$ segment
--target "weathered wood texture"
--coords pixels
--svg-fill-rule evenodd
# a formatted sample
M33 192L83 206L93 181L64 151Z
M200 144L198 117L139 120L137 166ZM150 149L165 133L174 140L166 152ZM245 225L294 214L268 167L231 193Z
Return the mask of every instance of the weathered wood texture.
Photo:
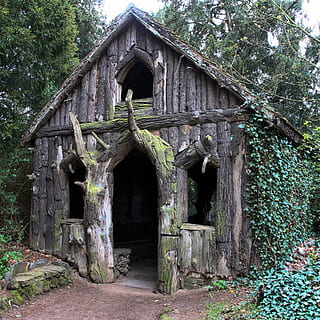
M238 127L246 121L249 112L240 107L241 101L230 91L221 87L182 53L171 48L157 38L141 24L134 22L127 25L100 53L95 62L78 75L78 81L63 98L55 112L41 129L36 132L35 139L33 196L30 229L30 242L35 249L55 254L77 266L81 274L89 276L94 282L112 282L115 278L112 214L113 194L113 170L135 147L147 155L155 168L158 184L158 209L159 223L158 246L158 287L161 292L170 293L193 282L202 283L216 276L229 277L246 272L254 258L249 222L243 212L246 177L245 166L245 156L246 148L243 130ZM199 162L204 162L205 157L216 168L217 180L212 182L216 187L216 208L215 227L188 224L188 170ZM135 126L128 125L127 112L121 103L121 82L133 59L139 59L146 64L153 75L153 96L133 106L136 114ZM72 162L76 159L80 160L85 168L85 181L80 181L85 193L84 218L77 221L70 219L70 175L72 171ZM209 139L212 143L204 144Z
M215 246L210 259L215 275L225 277L243 273L249 267L252 257L252 244L248 221L242 212L245 174L244 169L244 136L238 126L241 122L220 121L216 123L206 123L194 126L188 125L160 129L160 137L171 145L176 156L184 150L209 136L217 142L210 147L210 152L215 153L219 161L217 184L217 194L218 212L215 236ZM62 170L60 164L67 156L69 150L77 150L72 137L51 138L56 143L55 147L50 148L52 155L48 156L49 138L38 139L35 157L35 172L41 173L34 183L33 215L31 226L32 243L34 247L49 252L53 251L84 270L81 258L75 258L76 254L66 255L65 233L69 230L61 223L62 219L68 218L68 186L66 173ZM112 223L112 169L137 145L127 133L106 132L98 136L110 147L107 151L101 147L98 165L89 170L88 175L91 185L87 190L86 214L84 224L86 232L86 252L89 261L88 269L91 279L100 282L113 282ZM187 222L188 216L187 170L176 168L176 173L170 174L171 184L176 190L172 198L164 191L169 184L165 174L161 175L161 165L157 164L154 156L154 163L163 184L160 208L162 220L161 225L160 246L164 256L159 256L160 265L166 264L165 260L171 255L176 246L179 252L170 268L170 275L160 272L160 287L163 292L172 292L180 286L176 278L180 271L183 279L200 277L196 282L200 282L207 277L211 277L212 270L204 269L202 265L193 264L186 272L180 261L185 261L184 252L188 237L192 239L191 246L198 245L205 250L205 244L199 240L196 231L180 231L183 238L183 248L175 239L175 234L179 234L181 223ZM90 134L84 135L85 147L91 153L96 151L95 138ZM45 236L48 231L54 230L55 239ZM101 269L104 265L109 270L101 278ZM168 235L173 248L167 246L167 240L161 240ZM43 181L48 181L49 176L53 183L42 185ZM54 195L54 199L50 200L48 187ZM153 145L149 140L143 148ZM50 212L54 212L55 218L51 219ZM177 281L169 286L168 281ZM49 218L48 213L47 206L50 207ZM101 243L95 239L104 239ZM167 223L174 220L173 225Z
M147 65L152 63L154 73L153 82L154 114L169 114L183 112L197 112L218 109L228 109L232 100L232 107L236 108L242 103L231 92L220 88L217 83L199 70L181 54L166 46L156 38L148 31L143 29L140 25L134 23L129 26L116 38L110 44L103 54L81 78L78 85L72 90L45 126L47 128L70 125L70 119L68 114L70 111L78 115L79 123L113 119L113 109L116 102L121 100L121 84L116 81L117 72L121 71L121 67L125 68L126 56L136 55L139 60L144 58L136 52L144 52L147 57L144 61Z
M206 285L215 276L216 270L216 233L214 227L186 223L181 226L179 268L182 275L183 280L182 287L190 288L193 285Z

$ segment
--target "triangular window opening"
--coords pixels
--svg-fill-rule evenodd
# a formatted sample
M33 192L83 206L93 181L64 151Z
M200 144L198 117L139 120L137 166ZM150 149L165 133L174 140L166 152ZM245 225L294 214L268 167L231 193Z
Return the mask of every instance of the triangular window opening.
M121 100L124 101L127 94L128 89L133 90L133 99L152 98L153 94L153 76L149 69L141 62L136 62L133 66L129 71L126 76L124 82L122 83Z
M204 173L202 173L202 160L188 170L188 222L191 223L205 225L209 225L213 226L215 225L217 201L217 168L216 168L208 164Z
M84 215L84 202L85 197L84 186L81 184L84 183L86 179L86 169L84 165L80 161L76 161L69 165L71 166L70 171L68 175L69 181L69 219L83 219Z

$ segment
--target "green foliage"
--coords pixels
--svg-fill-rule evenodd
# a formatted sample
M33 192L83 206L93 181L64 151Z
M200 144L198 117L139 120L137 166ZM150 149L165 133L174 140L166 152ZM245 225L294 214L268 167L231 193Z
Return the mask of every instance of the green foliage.
M163 0L166 5L158 14L157 18L188 42L218 64L224 70L235 76L240 82L249 88L262 99L284 114L288 119L298 127L302 127L305 120L319 118L319 64L320 41L317 37L313 37L303 25L299 18L301 14L301 8L296 0L259 0L255 1L241 0L216 1L208 0L183 1ZM303 42L304 50L300 49Z
M262 294L262 298L257 308L258 319L291 319L298 320L317 319L319 313L320 291L320 261L315 261L301 270L295 271L289 271L285 268L283 268L277 272L273 270L270 270L260 283L260 290Z
M314 218L314 228L317 233L320 233L320 127L314 127L311 122L305 122L305 129L304 140L303 144L298 149L310 158L310 164L313 169L310 175L310 179L312 179L311 190L311 202L310 209L313 214Z
M92 48L96 40L100 38L106 28L105 19L98 10L101 4L102 4L102 0L72 0L72 2L76 8L76 21L78 28L78 35L76 39L77 49L78 47L77 54L80 59L84 58Z
M251 225L254 235L255 246L259 252L264 268L280 264L287 258L291 250L296 244L309 236L312 229L313 215L309 209L313 180L311 176L312 167L310 161L301 156L297 151L296 147L285 137L280 137L278 132L268 126L264 119L264 114L256 110L249 121L246 130L248 137L248 143L250 147L249 165L247 169L250 179L247 190L247 199L248 205L247 212L251 220ZM257 108L252 104L252 108Z
M21 239L26 226L30 209L30 184L25 176L30 173L30 152L19 147L21 135L32 118L44 105L79 61L77 54L82 58L89 50L99 33L103 24L95 8L102 1L98 0L31 0L27 1L17 0L5 0L0 2L0 143L1 147L0 162L0 233L14 240Z
M70 4L69 0L52 0L44 1L40 0L24 1L5 0L0 3L0 23L1 27L0 36L0 92L5 93L7 98L19 113L38 111L61 82L77 63L75 39L77 34L77 26L75 20L75 10Z
M228 287L229 286L227 281L223 280L213 280L209 286L207 287L209 291L218 291L227 289Z
M30 159L29 151L19 148L15 148L9 153L0 154L0 217L1 215L0 224L0 233L2 234L11 241L18 241L24 238L24 228L27 224L27 218L30 209L28 205L30 202L30 192L29 194L30 186L26 178L26 172L29 171Z
M2 279L7 271L9 271L10 267L10 265L13 261L17 261L21 259L22 255L20 251L13 250L9 250L8 245L8 240L4 235L0 233L0 279Z

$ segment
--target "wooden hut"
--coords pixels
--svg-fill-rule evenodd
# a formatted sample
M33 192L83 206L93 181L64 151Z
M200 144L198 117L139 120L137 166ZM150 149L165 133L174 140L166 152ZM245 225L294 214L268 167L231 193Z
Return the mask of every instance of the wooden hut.
M103 39L81 63L37 116L22 138L22 144L34 148L34 174L30 237L31 246L35 249L56 255L75 265L81 274L98 283L114 282L119 275L126 275L132 261L152 261L157 271L157 287L160 292L171 293L178 289L206 283L217 277L230 278L247 272L255 257L248 217L244 215L246 174L246 137L242 125L250 115L246 107L247 103L254 99L250 93L222 70L199 54L144 12L132 7L113 21ZM279 116L269 110L269 122L294 140L300 139L293 129Z

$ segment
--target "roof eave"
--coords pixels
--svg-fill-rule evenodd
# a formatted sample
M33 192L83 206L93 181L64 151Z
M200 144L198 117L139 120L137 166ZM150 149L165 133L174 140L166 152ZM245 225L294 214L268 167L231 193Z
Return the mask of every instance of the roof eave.
M115 18L114 22L110 26L101 41L97 43L87 56L83 59L67 79L63 83L59 89L51 98L49 102L42 108L26 131L23 134L20 142L22 146L27 146L33 138L35 134L55 112L68 94L78 83L80 78L86 73L99 57L101 53L107 46L117 35L124 26L128 24L132 16L132 12L130 10L124 14Z

